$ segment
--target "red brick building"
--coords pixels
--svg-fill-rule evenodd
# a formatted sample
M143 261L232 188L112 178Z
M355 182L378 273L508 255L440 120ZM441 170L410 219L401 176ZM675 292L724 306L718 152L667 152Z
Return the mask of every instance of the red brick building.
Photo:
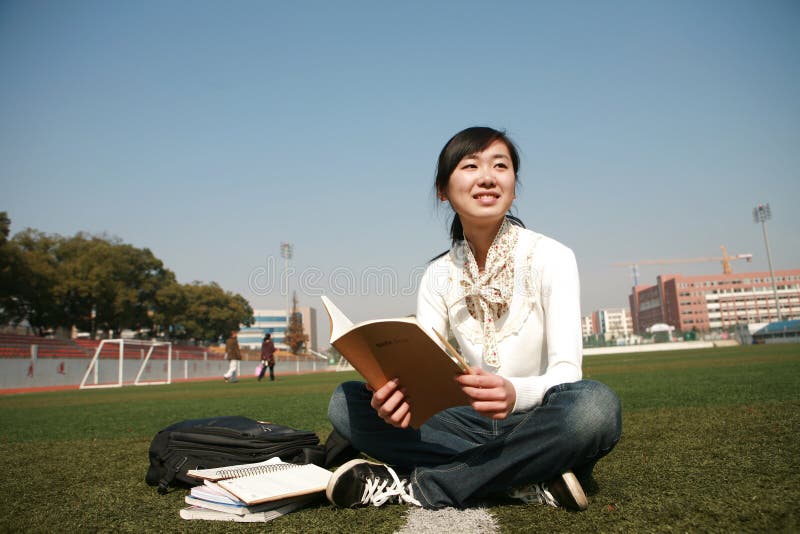
M651 286L638 285L633 288L629 300L634 331L640 334L646 332L647 328L657 323L667 323L679 331L707 331L732 329L736 324L763 323L779 320L769 271L745 273L706 275L701 276L659 275L656 284ZM784 320L800 319L800 269L774 271L781 313Z

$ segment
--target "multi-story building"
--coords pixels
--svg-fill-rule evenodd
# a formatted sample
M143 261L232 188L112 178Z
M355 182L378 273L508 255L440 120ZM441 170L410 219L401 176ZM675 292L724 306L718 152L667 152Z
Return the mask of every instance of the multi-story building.
M634 334L632 319L630 314L626 308L617 308L615 309L603 309L597 310L586 316L582 317L582 329L584 340L594 337L602 340L607 343L611 342L624 343L630 342Z
M635 285L629 298L634 331L641 334L654 324L663 323L673 326L678 331L706 331L733 330L737 324L766 323L778 320L778 309L769 272L753 272L696 276L670 275L658 275L656 284L651 286ZM781 315L783 320L800 319L800 269L775 271L775 279Z
M618 309L603 309L595 312L597 317L598 331L604 337L607 342L614 340L620 341L624 340L626 341L630 339L634 333L631 316L628 310L624 308Z
M286 310L275 310L255 309L254 314L254 323L250 326L241 325L238 334L238 339L240 346L255 349L260 348L265 333L271 333L273 341L279 349L287 349L285 342L285 336L287 329L287 319ZM296 312L300 315L304 333L308 336L307 348L317 351L316 309L312 307L298 307Z
M594 324L593 319L594 314L589 315L581 317L582 335L584 340L598 334Z

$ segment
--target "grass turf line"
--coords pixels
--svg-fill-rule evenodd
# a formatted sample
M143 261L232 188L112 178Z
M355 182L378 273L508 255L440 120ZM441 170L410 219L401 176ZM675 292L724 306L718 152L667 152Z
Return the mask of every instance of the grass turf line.
M489 507L503 532L558 531L583 532L635 531L790 532L800 530L797 432L800 427L800 345L776 345L647 354L594 356L584 359L584 376L608 383L623 401L623 438L615 451L597 465L595 487L589 487L590 509L578 515L546 507L499 501ZM325 438L331 429L326 414L328 396L339 381L356 377L353 372L284 377L268 385L249 378L236 384L213 382L98 390L38 393L0 398L0 467L6 475L0 494L0 532L88 531L161 531L252 532L253 525L183 521L177 515L186 491L180 489L162 497L144 483L149 443L156 431L175 421L197 417L239 414L311 430ZM401 506L341 511L324 504L282 517L266 527L286 532L394 532L403 526L406 508Z

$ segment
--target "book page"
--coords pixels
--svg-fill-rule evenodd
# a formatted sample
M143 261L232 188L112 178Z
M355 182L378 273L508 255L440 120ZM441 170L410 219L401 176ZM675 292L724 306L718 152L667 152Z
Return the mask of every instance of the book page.
M285 463L278 457L274 457L265 461L252 463L206 469L187 470L187 475L196 478L212 481L216 481L224 479L248 474L248 471L257 471L263 467Z
M329 316L330 322L331 340L337 339L349 330L354 325L326 296L321 296L323 304Z
M241 505L241 502L233 495L219 487L213 482L206 481L206 485L192 487L189 494L193 497L224 504L237 505ZM214 486L207 485L209 484L214 484Z
M222 480L217 483L247 504L255 504L290 497L324 491L332 475L330 471L313 464L298 465L294 464L288 464L289 468L248 476Z

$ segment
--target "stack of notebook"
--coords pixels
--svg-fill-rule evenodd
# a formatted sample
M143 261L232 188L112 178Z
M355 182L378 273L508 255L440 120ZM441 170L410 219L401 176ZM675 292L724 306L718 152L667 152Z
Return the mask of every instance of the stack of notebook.
M202 470L190 470L187 474L204 481L203 485L192 488L184 500L189 506L180 511L181 518L243 522L262 522L269 521L298 509L320 498L331 476L330 471L312 464L300 465L281 462L278 457L263 462Z

